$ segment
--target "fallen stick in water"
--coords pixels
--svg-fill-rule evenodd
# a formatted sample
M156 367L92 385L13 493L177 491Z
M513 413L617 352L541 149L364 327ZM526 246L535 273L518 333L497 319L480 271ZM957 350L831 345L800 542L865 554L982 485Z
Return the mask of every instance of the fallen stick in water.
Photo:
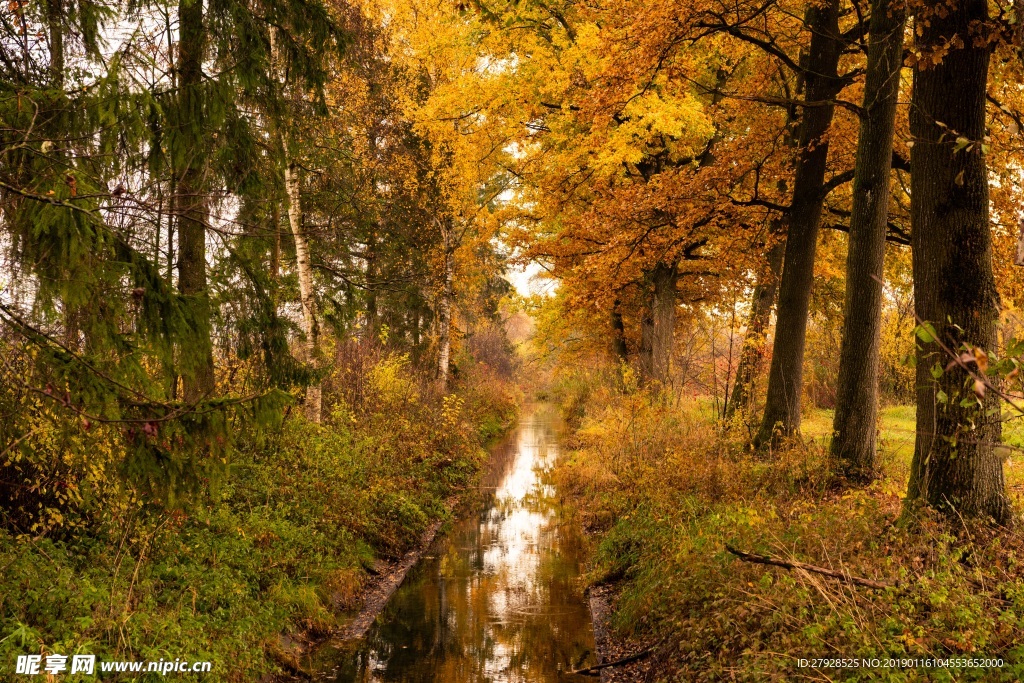
M644 658L650 655L662 641L662 639L641 651L623 658L610 662L600 664L570 672L574 675L597 676L601 670L627 664Z
M795 561L786 560L765 555L752 554L741 551L726 543L725 550L746 562L775 566L791 570L800 570L820 574L837 580L841 582L877 589L883 589L895 585L894 583L853 576L846 573Z

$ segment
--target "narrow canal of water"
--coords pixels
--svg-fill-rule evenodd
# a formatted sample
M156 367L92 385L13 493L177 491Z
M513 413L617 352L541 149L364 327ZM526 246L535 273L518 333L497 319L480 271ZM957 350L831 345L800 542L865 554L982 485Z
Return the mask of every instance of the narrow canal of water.
M575 582L581 567L581 539L571 523L562 521L551 474L559 454L557 415L551 407L530 407L513 433L493 449L491 461L481 481L477 502L443 537L439 537L401 585L364 639L317 656L324 679L341 683L379 681L466 683L485 682L532 683L565 680L563 673L594 663L594 639L587 605Z

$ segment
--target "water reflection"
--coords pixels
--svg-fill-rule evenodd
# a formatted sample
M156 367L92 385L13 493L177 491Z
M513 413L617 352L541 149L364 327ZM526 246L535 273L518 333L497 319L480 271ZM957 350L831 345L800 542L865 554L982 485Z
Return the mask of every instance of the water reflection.
M478 506L432 547L417 568L413 569L364 640L352 647L335 652L328 681L432 681L452 683L479 681L534 683L559 680L559 673L592 663L593 636L586 604L574 585L581 560L579 538L569 524L562 526L550 474L558 454L554 414L549 408L540 408L527 415L511 437L495 449L492 463L481 484Z

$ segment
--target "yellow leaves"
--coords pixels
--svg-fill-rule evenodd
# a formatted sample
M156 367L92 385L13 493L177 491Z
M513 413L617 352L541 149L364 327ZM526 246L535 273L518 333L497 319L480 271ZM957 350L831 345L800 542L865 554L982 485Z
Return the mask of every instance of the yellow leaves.
M625 106L618 118L621 122L610 125L604 139L597 137L596 164L606 172L619 172L623 163L636 165L652 152L652 148L671 138L673 150L678 157L692 155L713 133L713 126L704 114L702 104L687 92L676 96L665 96L656 91L652 90L635 95Z
M418 400L419 394L417 388L408 371L409 359L408 354L391 354L381 359L370 371L368 375L368 382L372 391L377 399L385 406L411 402Z
M445 426L450 428L455 426L459 421L462 414L465 401L462 397L454 394L445 395L442 402L441 418L442 422Z
M973 356L978 368L982 373L986 373L989 365L989 357L986 351L980 347L974 347L973 352Z
M940 43L932 45L926 48L914 48L910 52L909 64L923 70L933 67L941 63L949 53L964 48L964 41L959 35L956 34ZM918 37L923 35L923 28L920 22L917 28Z

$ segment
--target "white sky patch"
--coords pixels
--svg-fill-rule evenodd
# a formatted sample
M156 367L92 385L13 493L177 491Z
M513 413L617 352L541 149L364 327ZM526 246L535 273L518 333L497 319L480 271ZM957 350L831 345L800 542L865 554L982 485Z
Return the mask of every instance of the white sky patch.
M524 266L515 266L510 268L506 276L516 289L519 294L525 297L540 295L552 296L557 290L558 282L547 275L546 271L537 263L532 262Z

